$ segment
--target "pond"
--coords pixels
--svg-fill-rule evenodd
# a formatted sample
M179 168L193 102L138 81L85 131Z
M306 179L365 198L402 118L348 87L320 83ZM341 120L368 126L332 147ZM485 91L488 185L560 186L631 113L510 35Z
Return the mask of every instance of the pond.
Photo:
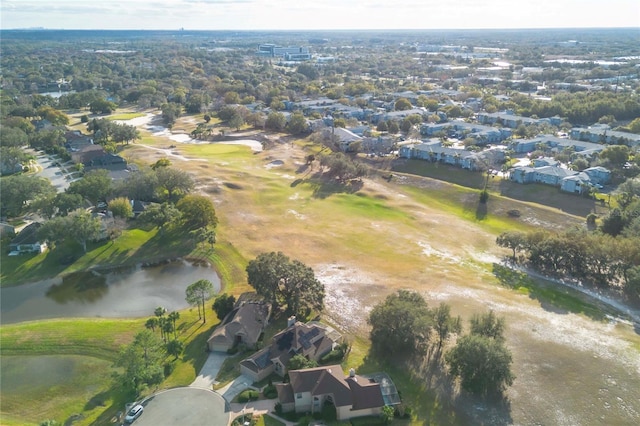
M0 319L3 324L34 320L68 317L138 317L152 315L156 307L163 306L170 312L188 307L185 297L185 289L197 280L206 279L212 282L217 293L220 289L220 281L215 271L209 267L197 266L184 261L178 261L152 267L136 267L102 273L94 271L87 271L70 274L62 278L56 278L14 287L0 288Z

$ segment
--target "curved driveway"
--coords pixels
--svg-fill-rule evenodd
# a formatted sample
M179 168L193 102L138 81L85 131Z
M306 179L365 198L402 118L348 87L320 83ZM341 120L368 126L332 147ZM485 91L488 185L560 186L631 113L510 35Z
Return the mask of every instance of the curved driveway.
M156 394L143 402L144 412L132 425L137 426L158 426L162 425L199 426L223 426L229 423L229 413L225 410L226 402L220 395L210 390L198 388L185 387L172 389Z
M36 161L41 169L36 175L49 179L58 192L64 192L68 187L70 182L67 178L67 171L56 165L58 160L48 155L40 153L35 153Z

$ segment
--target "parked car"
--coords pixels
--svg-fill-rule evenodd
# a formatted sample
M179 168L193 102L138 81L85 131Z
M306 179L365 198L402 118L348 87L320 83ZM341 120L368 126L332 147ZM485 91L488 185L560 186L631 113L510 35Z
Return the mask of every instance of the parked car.
M137 419L143 412L144 409L143 406L138 404L133 407L127 414L125 418L125 423L131 423Z

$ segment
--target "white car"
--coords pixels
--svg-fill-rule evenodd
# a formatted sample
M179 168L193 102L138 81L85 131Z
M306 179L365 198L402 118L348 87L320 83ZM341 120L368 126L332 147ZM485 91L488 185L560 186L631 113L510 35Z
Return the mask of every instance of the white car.
M143 412L144 409L143 406L138 404L139 405L134 406L127 414L125 418L125 423L131 423L137 419Z

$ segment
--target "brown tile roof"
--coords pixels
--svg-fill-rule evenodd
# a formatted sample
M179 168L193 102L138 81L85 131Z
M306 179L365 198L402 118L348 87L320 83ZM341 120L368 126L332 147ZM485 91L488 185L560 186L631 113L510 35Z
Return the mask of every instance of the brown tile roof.
M296 354L302 354L311 359L318 361L321 356L330 351L335 341L327 335L325 329L315 324L305 324L300 322L296 322L291 326L280 332L273 337L273 341L271 345L243 360L241 364L256 372L260 371L270 366L273 360L277 359L285 367L291 358Z
M279 403L285 404L294 402L294 395L292 385L288 383L286 384L276 384L276 388L278 396Z
M339 364L330 366L299 370L294 370L289 372L291 386L294 393L305 392L309 392L313 395L320 395L331 394L335 407L352 406L352 397L350 389L344 378L345 377Z
M257 341L268 319L269 313L269 306L264 303L246 303L235 309L225 319L225 323L216 328L207 341L209 342L213 340L232 344L237 336L242 336L242 341L250 345L254 345Z
M385 405L382 394L380 384L373 382L367 378L357 375L345 379L350 388L353 399L353 410L357 410L380 407Z

